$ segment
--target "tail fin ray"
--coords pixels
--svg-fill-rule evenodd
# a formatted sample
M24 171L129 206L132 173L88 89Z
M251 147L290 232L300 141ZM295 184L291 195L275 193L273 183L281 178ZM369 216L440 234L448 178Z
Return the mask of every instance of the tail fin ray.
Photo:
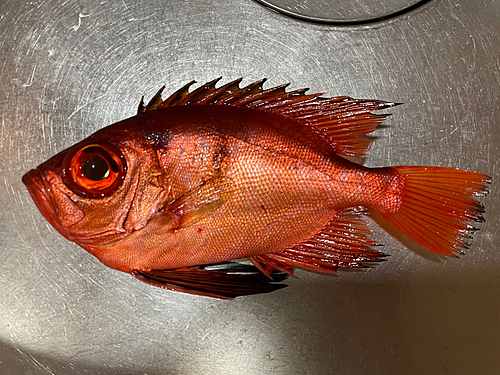
M433 252L444 255L451 256L468 247L467 239L472 238L471 234L476 228L469 223L484 221L481 215L483 207L475 197L487 194L486 186L490 182L489 177L481 173L441 167L394 167L398 172L405 177L405 185L401 206L397 212L382 213L380 214L415 241Z

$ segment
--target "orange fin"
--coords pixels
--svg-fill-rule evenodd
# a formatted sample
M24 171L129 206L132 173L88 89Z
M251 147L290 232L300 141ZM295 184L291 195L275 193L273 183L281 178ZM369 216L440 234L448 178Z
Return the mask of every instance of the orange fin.
M247 258L253 263L255 267L259 269L262 273L266 275L267 277L272 278L272 273L276 271L285 273L292 276L296 276L294 273L294 266L280 261L279 260L275 260L268 255L260 255Z
M224 299L231 299L239 296L266 293L286 287L286 284L274 284L286 279L287 275L280 273L273 273L271 280L265 276L255 267L234 262L220 264L200 267L193 267L178 269L165 270L135 271L132 274L138 279L148 284L169 290Z
M472 232L478 229L467 223L484 221L481 215L483 207L474 197L487 194L486 186L490 181L489 177L481 173L441 167L418 167L406 166L404 167L394 167L398 172L405 177L405 181L399 211L392 213L381 213L381 215L419 244L438 254L451 256L468 247L467 239L472 238Z
M216 177L206 181L184 194L166 207L165 210L173 215L173 219L174 229L178 229L184 227L188 227L216 210L225 204L230 197L233 191L232 183L230 179L226 177Z
M359 215L365 212L360 208L341 210L329 223L325 228L308 240L292 248L277 252L249 258L264 274L269 275L270 271L276 270L293 275L293 267L298 267L318 272L335 273L338 268L363 268L367 263L379 261L387 255L369 248L378 244L367 236L372 234L366 223Z
M268 89L263 89L264 79L253 83L243 88L238 87L242 78L229 83L218 88L215 87L221 77L201 86L190 93L189 88L195 81L189 83L162 102L161 97L162 88L145 107L142 99L139 106L138 113L174 106L191 105L226 105L249 108L272 113L296 120L300 124L311 127L331 144L338 155L355 157L365 155L369 150L372 140L361 136L372 133L387 115L375 115L372 111L385 109L397 104L376 100L356 100L346 96L327 98L323 97L319 94L306 95L307 88L286 92L287 84Z

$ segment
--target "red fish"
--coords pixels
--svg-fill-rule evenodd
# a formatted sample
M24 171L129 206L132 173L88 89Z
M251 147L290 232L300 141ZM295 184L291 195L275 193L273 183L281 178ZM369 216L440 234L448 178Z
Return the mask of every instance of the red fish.
M367 168L344 158L365 155L372 141L363 136L374 131L386 116L370 112L389 108L395 104L376 100L355 100L348 97L325 98L320 94L306 95L306 89L287 92L286 85L268 89L261 88L264 80L239 88L240 79L217 88L217 79L189 92L190 83L163 101L160 92L145 106L142 100L137 115L103 129L55 156L24 176L23 180L41 213L65 238L78 244L111 268L132 274L141 281L171 290L222 298L267 292L283 287L279 282L298 267L331 274L341 268L361 268L385 256L372 248L376 244L361 215L367 207L373 209L419 244L438 254L452 256L468 246L467 241L476 228L469 223L482 221L483 207L475 198L485 194L489 177L481 173L441 167L408 167ZM229 261L247 257L253 266Z

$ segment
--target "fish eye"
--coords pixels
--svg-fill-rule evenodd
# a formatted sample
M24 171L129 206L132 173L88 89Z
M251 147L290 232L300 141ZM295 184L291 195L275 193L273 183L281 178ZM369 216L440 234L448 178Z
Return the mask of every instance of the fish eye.
M63 181L72 191L79 195L86 197L95 198L108 196L117 190L122 184L125 177L127 168L125 159L120 150L113 146L109 145L88 145L79 150L69 158L63 171Z
M112 162L110 166L107 161L99 156L95 155L88 158L83 164L81 168L84 176L89 179L95 181L102 181L110 175L110 168L117 174L118 168L115 161L112 160Z

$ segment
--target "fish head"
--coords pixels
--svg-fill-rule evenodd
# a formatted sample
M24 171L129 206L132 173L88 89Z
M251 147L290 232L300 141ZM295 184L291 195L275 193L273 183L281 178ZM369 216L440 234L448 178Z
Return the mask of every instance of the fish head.
M69 240L75 242L87 250L117 242L121 242L132 233L144 227L157 212L168 191L151 141L141 135L136 118L132 118L99 131L83 141L61 152L39 166L25 174L22 179L40 212L59 233Z

